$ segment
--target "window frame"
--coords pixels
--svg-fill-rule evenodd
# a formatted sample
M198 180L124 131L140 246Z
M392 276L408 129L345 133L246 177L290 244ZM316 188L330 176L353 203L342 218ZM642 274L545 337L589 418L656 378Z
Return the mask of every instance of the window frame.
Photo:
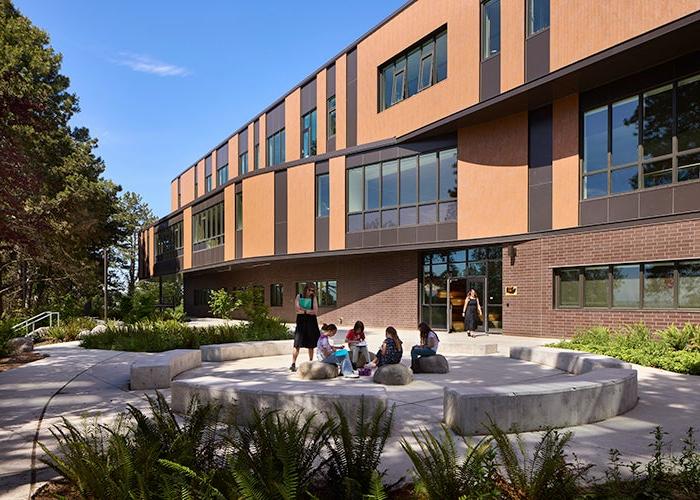
M299 281L295 283L295 296L303 292L303 288L305 284L310 282L313 283L316 289L316 294L319 308L338 308L338 302L339 292L338 283L338 279L334 278L329 279L309 280ZM330 304L324 302L319 292L322 288L321 284L325 284L325 288L327 289L329 283L334 283L335 289L335 301Z
M526 40L533 37L550 29L551 25L551 0L527 0L525 8L526 8L525 15L525 25ZM533 24L533 18L531 15L531 10L530 6L536 1L546 1L548 4L548 16L547 25L543 27L536 31L531 31L531 24Z
M157 262L175 259L181 255L184 248L183 225L183 221L181 220L168 226L157 230L154 235L155 245L155 260Z
M284 301L284 285L281 283L271 283L270 286L270 307L283 307ZM279 301L275 300L279 297Z
M192 215L192 252L204 251L224 245L225 239L225 220L224 203L222 201Z
M315 108L301 116L300 121L300 139L301 145L300 154L300 158L308 158L317 154L317 144L318 140L317 133L317 109ZM308 128L305 124L305 120L308 116L309 121ZM307 142L307 136L308 138L308 145Z
M267 152L266 159L266 166L276 166L285 163L286 159L286 139L285 128L280 129L266 138L266 148ZM280 153L277 157L276 153ZM276 161L278 159L281 161Z
M327 108L327 138L329 139L336 136L336 132L336 96L335 94L327 98L326 104ZM331 123L332 125L332 133L331 130ZM331 99L332 101L332 107L331 104Z
M480 62L483 63L495 57L500 55L501 51L501 0L483 0L479 3L481 8L480 15ZM494 2L497 2L499 7L498 14L498 49L495 53L486 55L486 43L487 39L485 36L486 5Z
M315 186L315 216L318 220L318 218L328 218L330 214L330 182L329 173L315 175ZM327 213L321 215L320 190L320 184L322 181L324 178L327 186L328 200L328 204Z

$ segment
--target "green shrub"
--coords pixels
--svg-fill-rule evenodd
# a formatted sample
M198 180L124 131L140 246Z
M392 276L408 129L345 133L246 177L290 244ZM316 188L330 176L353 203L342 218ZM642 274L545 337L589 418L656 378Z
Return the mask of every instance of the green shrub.
M210 293L208 303L211 313L216 317L226 319L232 319L234 311L240 306L240 302L235 295L230 293L224 289L217 290L212 290Z
M10 353L6 345L8 340L15 337L21 335L13 330L13 326L19 322L13 318L5 317L0 317L0 356L6 356Z
M155 314L155 319L165 321L173 320L179 322L184 322L187 318L184 310L184 306L181 304L173 308L166 308L159 312Z
M97 325L96 321L92 318L86 317L76 317L61 321L60 325L57 325L50 327L46 334L46 337L62 342L75 341L79 333L84 330L90 330Z

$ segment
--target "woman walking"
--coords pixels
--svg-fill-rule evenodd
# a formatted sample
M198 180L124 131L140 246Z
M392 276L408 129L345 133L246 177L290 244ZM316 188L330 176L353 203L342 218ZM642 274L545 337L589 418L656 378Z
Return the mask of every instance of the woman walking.
M482 311L477 293L472 287L468 292L463 311L463 315L465 318L465 324L468 337L472 337L472 332L476 331L478 327L478 320L482 315Z
M316 347L320 334L317 318L318 310L318 303L315 294L315 287L313 283L309 282L305 286L302 293L297 295L295 299L295 309L297 314L294 341L294 346L292 356L292 363L290 367L290 371L296 371L296 361L301 348L308 348L309 360L313 361L314 348Z

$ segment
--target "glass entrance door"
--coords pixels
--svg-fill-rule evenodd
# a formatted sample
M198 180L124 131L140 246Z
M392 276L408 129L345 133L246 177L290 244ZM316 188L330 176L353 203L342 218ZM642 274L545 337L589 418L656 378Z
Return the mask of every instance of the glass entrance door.
M447 283L448 291L448 323L447 327L450 332L454 331L461 332L465 330L464 318L462 314L467 290L467 278L450 278Z
M483 319L488 317L488 301L485 293L486 287L486 280L482 277L476 277L466 279L466 294L472 289L476 291L482 310L482 318L477 317L477 331L484 332L488 332L488 326L484 324Z

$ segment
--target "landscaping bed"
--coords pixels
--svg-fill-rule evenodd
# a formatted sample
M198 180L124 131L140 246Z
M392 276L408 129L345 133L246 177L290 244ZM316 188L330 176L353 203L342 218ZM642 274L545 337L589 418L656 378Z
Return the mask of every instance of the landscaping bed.
M578 332L572 339L549 345L551 347L583 351L610 356L632 363L685 374L700 375L700 325L687 324L681 328L672 325L662 330L653 332L643 324L635 324L615 329L606 327L592 327Z
M48 355L36 352L28 352L22 353L5 357L0 357L0 372L4 372L22 365L45 358Z

